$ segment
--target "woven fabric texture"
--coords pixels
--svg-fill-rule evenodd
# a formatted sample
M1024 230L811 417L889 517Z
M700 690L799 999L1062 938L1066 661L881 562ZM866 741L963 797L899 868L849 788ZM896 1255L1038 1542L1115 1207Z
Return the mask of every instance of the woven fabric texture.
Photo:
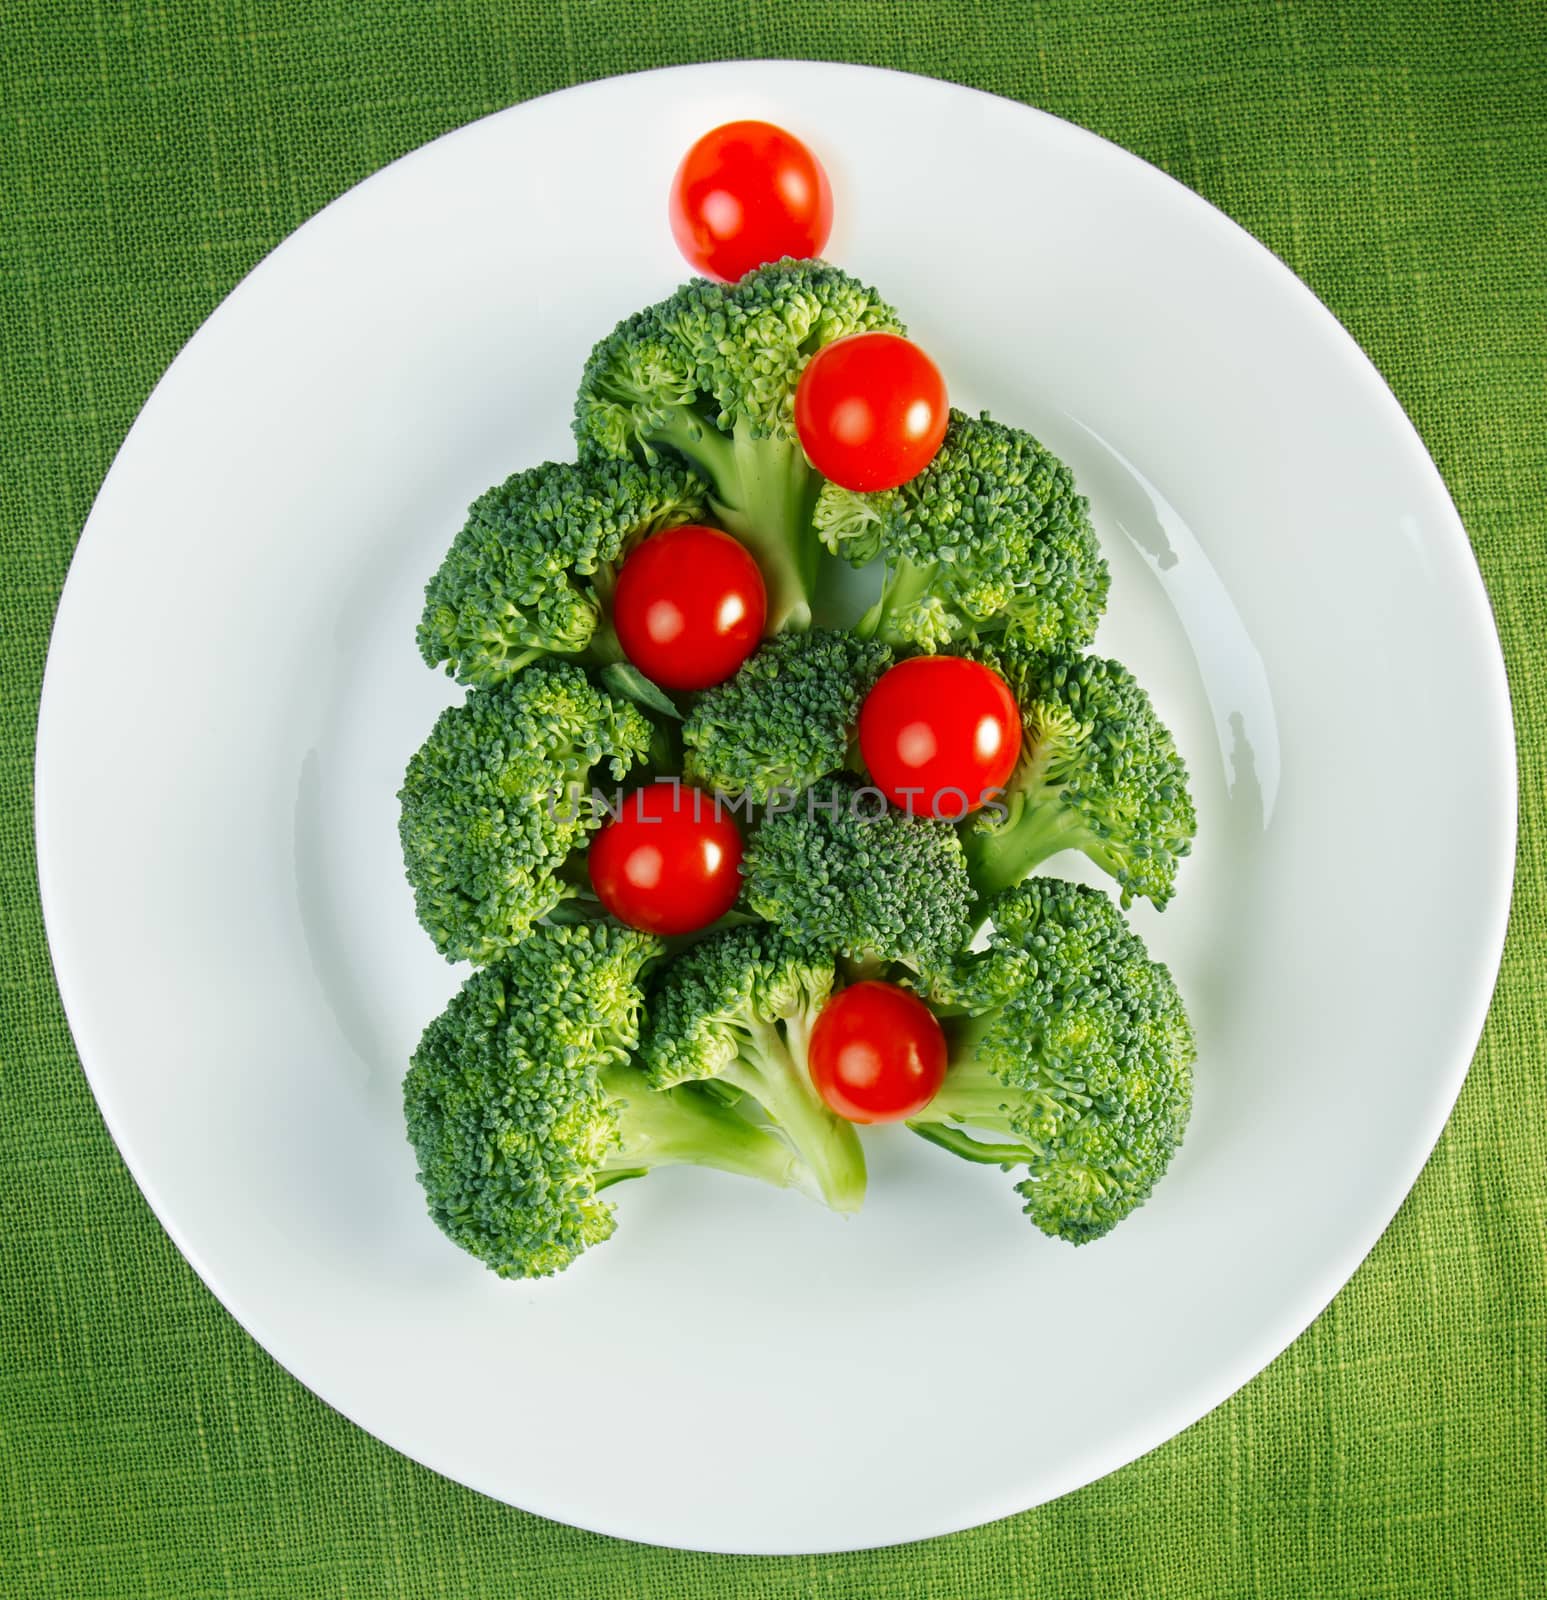
M1547 9L1537 0L945 0L166 0L9 0L0 19L0 949L0 1595L82 1600L498 1596L668 1600L1079 1597L1521 1597L1547 1595L1547 664ZM398 1457L316 1401L245 1336L180 1259L125 1172L86 1087L54 989L38 903L31 826L31 766L39 687L52 615L91 497L151 386L197 325L260 257L344 188L438 133L527 97L617 72L681 62L767 56L834 58L932 73L1043 107L1125 145L1207 196L1288 261L1339 315L1385 374L1439 463L1475 544L1509 658L1521 756L1522 832L1512 929L1491 1021L1449 1129L1390 1231L1322 1319L1264 1374L1203 1421L1139 1462L1061 1501L974 1532L902 1550L806 1559L715 1559L610 1541L493 1504ZM1443 730L1414 763L1445 759Z

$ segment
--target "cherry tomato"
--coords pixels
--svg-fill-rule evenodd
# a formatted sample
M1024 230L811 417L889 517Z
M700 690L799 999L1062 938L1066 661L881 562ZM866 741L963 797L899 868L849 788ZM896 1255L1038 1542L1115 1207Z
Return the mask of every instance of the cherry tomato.
M630 926L663 936L690 932L706 926L732 908L741 887L742 838L733 818L720 812L711 794L666 779L636 790L625 798L620 815L606 822L591 841L587 866L594 891L608 913Z
M671 690L694 690L710 687L733 675L760 642L768 603L763 578L754 558L736 539L721 530L686 524L647 537L624 560L613 595L613 623L625 654L649 679Z
M788 256L806 258L821 255L832 226L832 195L826 172L808 148L792 134L764 121L737 121L710 130L692 146L675 174L670 197L670 224L679 248L694 269L725 281L734 281L756 266Z
M950 655L909 658L886 671L861 707L858 727L860 751L873 782L893 804L913 814L956 820L996 798L1015 767L1022 745L1022 725L1016 702L1002 676L983 664Z
M834 1112L851 1121L868 1123L908 1119L922 1109L937 1094L947 1070L947 1049L940 1024L922 1000L906 990L886 982L866 980L838 992L826 1003L812 1031L809 1052L810 1075L822 1099Z
M828 480L853 491L870 492L897 487L918 475L938 453L950 416L945 382L932 360L916 345L899 335L883 332L850 334L818 349L806 365L796 391L794 412L797 434L809 460Z

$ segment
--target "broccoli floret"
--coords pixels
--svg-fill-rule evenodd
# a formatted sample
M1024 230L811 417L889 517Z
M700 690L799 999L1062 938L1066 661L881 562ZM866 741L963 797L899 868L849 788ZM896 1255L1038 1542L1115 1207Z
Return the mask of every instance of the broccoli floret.
M764 643L733 677L701 695L681 730L686 751L686 779L729 796L747 795L761 805L776 791L799 790L845 765L861 703L892 661L891 651L879 642L860 639L852 633L817 631L784 635Z
M405 1115L432 1218L453 1241L502 1276L549 1276L614 1232L613 1208L598 1193L612 1183L670 1164L700 1164L784 1186L800 1179L799 1164L783 1141L697 1089L655 1090L627 1058L637 1042L641 1000L639 969L659 950L659 941L631 930L600 926L542 928L495 965L476 972L421 1038L404 1083Z
M543 663L494 688L472 690L464 703L443 711L428 739L409 763L400 797L400 839L420 921L444 956L482 963L525 936L535 922L573 891L558 869L602 819L587 784L596 768L618 779L648 751L652 724L636 707L596 687L577 666Z
M631 316L595 347L582 377L574 424L581 457L683 460L707 481L714 521L742 541L759 563L768 591L768 633L807 626L818 548L811 515L822 480L805 458L793 425L793 396L804 363L818 347L860 330L904 331L892 309L871 290L824 262L784 260L757 268L732 286L693 279L667 300Z
M843 952L855 977L876 976L898 963L929 982L949 965L967 941L972 896L959 837L951 822L891 810L877 790L863 790L847 778L833 777L814 786L794 800L793 809L770 814L754 831L742 866L746 904L806 949Z
M791 1143L830 1207L841 1212L859 1210L865 1190L865 1158L853 1126L829 1110L814 1092L807 1061L809 1034L835 982L831 957L809 955L771 929L747 927L720 931L699 942L671 964L652 999L639 1061L657 1089L711 1082L750 1098Z
M886 571L881 596L859 625L861 634L932 653L959 639L1006 634L1041 650L1089 644L1106 603L1110 578L1089 517L1087 500L1077 493L1070 469L1028 433L954 410L942 447L931 464L913 480L889 492L862 494L825 484L814 515L820 537L830 550L858 565L882 555Z
M1046 878L1033 880L993 902L994 933L983 956L966 958L959 988L976 1014L946 1022L952 1061L939 1094L909 1127L967 1159L1027 1169L1017 1188L1029 1216L1043 1232L1079 1244L1099 1238L1147 1199L1182 1139L1191 1106L1195 1039L1175 983L1104 895L1086 887Z
M702 482L686 471L664 464L642 468L630 462L600 461L583 466L551 462L516 474L479 497L428 588L417 640L428 665L442 664L460 682L487 686L500 682L533 661L549 655L601 665L623 659L611 621L610 600L618 564L640 539L659 530L703 519L707 509Z
M1062 652L1042 655L1005 639L969 652L1003 674L1021 710L1024 747L1000 807L986 806L961 825L968 870L981 898L1015 885L1044 860L1062 849L1079 849L1120 884L1125 909L1139 895L1163 909L1173 893L1178 860L1189 853L1197 824L1185 764L1142 687L1117 661Z

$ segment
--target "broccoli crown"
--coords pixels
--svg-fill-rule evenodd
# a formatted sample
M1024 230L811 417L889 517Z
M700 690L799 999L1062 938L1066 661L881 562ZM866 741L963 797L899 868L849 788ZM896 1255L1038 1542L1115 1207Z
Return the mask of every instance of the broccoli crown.
M563 1269L586 1248L611 1236L614 1226L612 1207L597 1197L598 1180L622 1146L617 1110L603 1083L607 1068L624 1063L638 1036L641 1000L639 969L661 947L651 936L608 925L542 927L494 965L475 972L423 1035L403 1084L406 1121L432 1219L454 1242L503 1276L544 1276Z
M627 318L594 349L582 378L574 427L582 453L653 459L660 445L673 443L687 413L694 423L728 433L740 427L753 437L794 441L793 394L804 362L819 346L860 331L903 331L894 311L875 292L826 262L788 258L756 268L731 286L694 278L665 300Z
M735 797L745 793L761 805L776 791L800 789L844 765L861 703L893 659L886 645L838 630L783 634L764 644L730 679L702 694L683 726L687 780Z
M813 518L820 537L833 552L859 564L883 555L888 569L882 597L863 627L892 643L934 652L958 638L1005 633L1039 650L1086 644L1093 638L1108 595L1109 575L1083 497L1077 493L1071 470L1028 432L954 411L941 449L926 470L899 488L879 494L859 494L828 483L820 493Z
M771 929L746 927L722 930L699 942L673 962L652 998L640 1063L658 1087L722 1077L766 1030L782 1023L812 1022L831 993L835 975L831 960L812 955Z
M417 641L428 664L444 663L457 681L487 686L499 682L539 656L619 655L605 612L615 563L641 538L658 530L702 519L707 510L702 484L684 470L664 464L643 468L626 461L601 461L582 466L551 462L515 474L478 498L429 586Z
M400 795L400 840L420 922L446 958L486 962L522 937L569 892L555 872L600 818L582 789L599 766L617 780L647 752L652 726L637 708L597 687L575 665L543 663L495 688L472 690L463 704L444 710L426 742L410 761Z
M861 789L853 779L834 777L813 786L797 799L792 810L771 814L753 833L743 865L745 898L749 907L806 949L842 952L868 970L898 962L928 979L948 966L967 940L972 895L959 836L950 822L891 811L876 789Z
M823 1105L810 1080L807 1053L810 1032L834 985L832 957L813 954L765 926L720 930L674 960L652 996L639 1062L658 1090L712 1081L743 1096L786 1138L828 1205L839 1211L858 1210L865 1190L865 1159L855 1129Z
M1173 894L1178 861L1189 853L1197 825L1185 764L1141 685L1120 662L1064 652L1042 654L1007 639L969 651L1003 674L1021 710L1024 749L1004 800L1006 815L987 807L964 823L964 844L974 885L982 895L1015 885L1042 860L1064 848L1078 848L1119 883L1125 908L1138 895L1163 908Z
M1107 896L1083 886L1046 878L1032 880L991 903L994 931L986 955L968 958L960 990L988 1008L959 1025L945 1085L914 1126L924 1132L954 1122L1015 1141L983 1146L976 1158L1028 1168L1017 1188L1028 1214L1043 1232L1080 1244L1100 1237L1147 1199L1182 1139L1191 1107L1195 1039L1169 970L1153 960ZM969 1143L937 1134L941 1143L970 1156Z
M802 451L793 423L793 397L804 363L817 348L845 335L868 330L902 331L894 312L870 288L823 262L786 259L756 268L732 286L694 279L666 300L627 319L595 347L581 380L574 423L581 458L682 459L706 481L714 521L745 544L758 563L768 591L767 633L807 626L819 549L811 515L822 481Z

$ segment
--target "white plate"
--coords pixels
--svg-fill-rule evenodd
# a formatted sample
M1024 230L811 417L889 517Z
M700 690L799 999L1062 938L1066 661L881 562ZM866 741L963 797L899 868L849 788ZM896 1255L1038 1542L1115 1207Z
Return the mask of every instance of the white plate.
M207 322L154 392L103 486L69 577L47 668L36 777L41 880L57 975L91 1085L128 1164L176 1243L241 1323L303 1383L393 1447L486 1493L570 1523L662 1544L765 1553L857 1548L957 1530L1046 1500L1131 1460L1214 1407L1294 1339L1356 1267L1415 1180L1459 1089L1485 1013L1504 930L1514 837L1513 751L1505 682L1484 590L1442 482L1390 393L1334 319L1282 265L1206 203L1112 145L1024 107L938 82L851 67L784 63L694 67L588 85L493 116L403 159L330 206L265 261ZM395 841L395 787L450 686L419 663L412 639L423 587L473 495L517 466L568 453L571 394L593 339L684 277L663 216L673 163L699 131L736 116L767 116L809 137L833 174L838 220L831 257L881 287L945 370L957 400L1033 428L1076 466L1115 572L1101 643L1147 681L1193 766L1202 834L1171 910L1135 919L1182 984L1202 1037L1196 1111L1185 1147L1152 1203L1103 1243L1076 1251L1034 1233L1002 1173L963 1164L895 1129L869 1135L873 1188L860 1219L696 1171L621 1188L616 1239L552 1282L503 1284L445 1242L425 1217L399 1115L404 1059L457 981L416 927Z

